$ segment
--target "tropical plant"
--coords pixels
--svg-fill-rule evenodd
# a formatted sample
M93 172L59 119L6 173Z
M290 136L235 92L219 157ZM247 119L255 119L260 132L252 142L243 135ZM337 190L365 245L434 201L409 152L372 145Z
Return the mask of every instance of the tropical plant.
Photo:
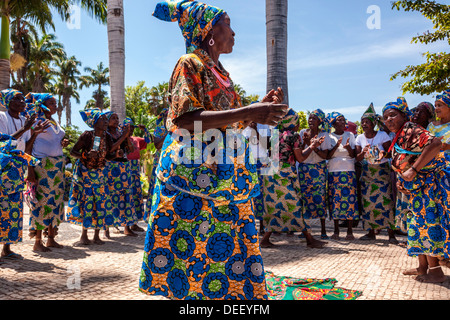
M285 95L285 99L284 103L289 103L288 94L287 63L287 43L288 45L287 27L288 0L266 0L266 39L267 61L267 91L281 87L283 90Z
M255 102L259 100L259 95L247 95L246 91L238 84L234 84L234 88L236 93L240 96L243 107L244 106L250 105L253 102Z
M107 92L103 90L103 86L109 86L110 83L109 68L104 66L103 62L100 62L95 70L87 66L84 70L89 74L85 75L79 77L80 83L80 89L83 89L85 87L96 87L96 89L93 93L93 97L95 101L95 107L101 109L101 110L105 109L104 102L107 95Z
M0 40L0 90L10 87L10 74L11 70L10 66L11 50L10 28L12 19L17 19L24 20L33 25L38 26L43 33L46 33L47 29L51 28L54 32L55 28L53 21L53 9L59 14L63 21L67 21L70 17L70 5L78 5L85 10L92 16L103 23L106 23L106 0L11 0L2 0L0 3L1 29Z
M71 126L72 102L72 98L78 103L80 103L80 96L78 90L78 76L80 73L77 66L81 66L81 62L76 59L75 56L73 56L56 64L56 81L53 86L51 92L59 97L58 100L57 113L60 124L64 109L66 114L66 125Z
M391 76L391 81L399 77L406 78L413 78L402 84L402 89L404 94L408 92L426 95L444 91L450 88L450 53L443 52L435 53L426 52L422 54L426 59L425 63L415 66L410 65ZM432 21L434 32L427 31L412 38L412 43L430 44L439 41L445 41L450 45L450 5L437 3L436 1L424 0L404 0L392 2L392 9L420 12L423 16Z

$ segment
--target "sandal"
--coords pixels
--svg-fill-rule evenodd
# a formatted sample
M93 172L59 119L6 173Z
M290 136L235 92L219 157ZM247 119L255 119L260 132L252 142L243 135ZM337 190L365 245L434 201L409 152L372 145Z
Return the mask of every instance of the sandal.
M19 255L19 254L12 252L7 255L0 257L3 259L20 260L24 260L23 256Z

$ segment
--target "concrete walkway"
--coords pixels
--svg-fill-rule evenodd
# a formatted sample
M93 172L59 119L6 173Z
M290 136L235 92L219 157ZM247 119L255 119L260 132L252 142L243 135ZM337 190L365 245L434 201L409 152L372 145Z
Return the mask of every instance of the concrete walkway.
M26 208L24 222L24 242L11 246L14 251L24 256L24 261L5 260L0 266L0 300L130 300L165 300L161 297L146 296L138 291L138 282L142 260L145 232L139 233L137 237L129 237L111 232L112 240L105 240L105 245L73 246L80 236L81 228L65 223L61 224L57 241L65 247L45 254L34 253L32 249L34 241L28 238L28 212ZM450 300L450 278L442 284L426 284L415 281L412 277L402 275L402 270L417 267L416 259L408 257L404 247L388 244L386 232L382 232L375 241L342 241L328 240L328 245L322 249L308 249L305 241L295 236L289 237L285 235L273 236L272 241L279 246L275 248L262 249L265 269L284 276L319 278L335 278L339 281L336 286L362 291L363 295L357 300ZM313 223L312 231L317 237L320 233L319 224ZM365 232L358 226L353 231L357 239ZM450 269L444 268L445 274L450 275ZM331 222L328 229L331 236L332 228ZM146 225L141 222L140 226L146 229ZM345 238L345 229L341 233ZM406 240L403 236L398 240Z

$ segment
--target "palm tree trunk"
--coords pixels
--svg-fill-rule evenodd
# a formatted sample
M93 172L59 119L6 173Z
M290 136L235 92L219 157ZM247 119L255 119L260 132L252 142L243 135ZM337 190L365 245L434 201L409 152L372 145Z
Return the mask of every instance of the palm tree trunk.
M285 96L285 103L289 104L288 93L287 62L287 24L288 0L266 0L266 30L267 66L267 91L280 87L283 89Z
M1 19L1 24L0 47L0 90L6 89L10 87L10 20L8 16L4 15ZM5 8L7 5L8 1L5 1Z
M125 104L125 54L124 25L123 2L122 0L107 0L107 26L108 34L109 56L110 85L111 111L116 112L121 120L125 119L126 115Z

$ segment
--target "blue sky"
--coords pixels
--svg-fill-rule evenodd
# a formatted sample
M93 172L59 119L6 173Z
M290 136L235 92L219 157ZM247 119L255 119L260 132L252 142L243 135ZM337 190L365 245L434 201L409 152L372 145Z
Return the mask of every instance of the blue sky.
M431 23L418 13L392 10L388 0L314 0L290 0L289 4L288 25L288 68L289 106L298 111L305 111L320 108L326 112L340 111L351 121L357 121L372 101L378 113L387 102L393 101L402 94L401 89L402 79L390 81L391 75L407 66L425 62L421 54L427 51L435 52L449 50L445 42L426 46L418 44L411 44L411 37L432 29ZM139 81L144 81L149 87L168 80L179 57L186 52L178 24L158 20L151 15L157 2L153 0L124 0L126 50L126 85L134 85ZM211 0L207 3L223 8L230 15L232 26L236 34L236 42L233 53L219 57L221 62L229 72L234 82L240 84L248 94L264 95L266 90L266 53L265 0ZM107 28L82 12L79 22L79 28L71 29L57 18L55 34L64 45L68 55L75 55L82 63L82 69L87 66L95 68L100 61L108 64ZM73 103L72 122L83 130L89 129L82 121L78 112L91 97L94 87L80 90L81 104ZM380 9L380 29L370 29L367 24L373 16L373 12L368 12L368 8L374 5ZM411 108L423 101L434 102L434 97L406 94L406 98Z

